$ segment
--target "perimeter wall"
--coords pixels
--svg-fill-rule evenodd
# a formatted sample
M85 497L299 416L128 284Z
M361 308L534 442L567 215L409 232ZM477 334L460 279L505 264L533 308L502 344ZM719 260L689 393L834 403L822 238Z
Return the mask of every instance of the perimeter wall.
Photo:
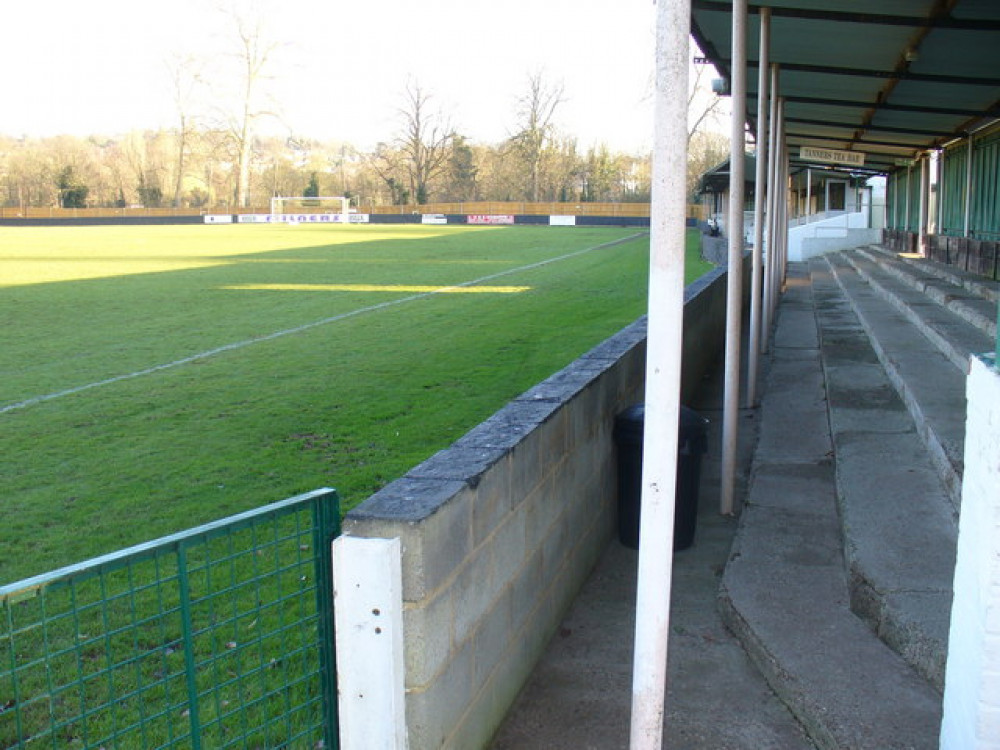
M344 535L402 539L406 720L410 748L467 748L483 746L492 736L579 589L615 533L617 516L616 459L613 430L615 415L644 398L646 331L644 317L513 401L448 448L427 460L347 514ZM688 287L685 293L683 400L690 398L707 369L714 365L724 347L726 270L718 268Z

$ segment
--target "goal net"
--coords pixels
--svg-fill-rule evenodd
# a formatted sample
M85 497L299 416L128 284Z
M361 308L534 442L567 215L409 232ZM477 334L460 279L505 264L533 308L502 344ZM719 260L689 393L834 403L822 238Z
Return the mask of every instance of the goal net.
M321 221L328 222L332 221L345 223L349 223L349 202L347 198L339 196L320 196L316 197L296 196L276 196L271 198L270 212L272 221L282 221L292 223Z

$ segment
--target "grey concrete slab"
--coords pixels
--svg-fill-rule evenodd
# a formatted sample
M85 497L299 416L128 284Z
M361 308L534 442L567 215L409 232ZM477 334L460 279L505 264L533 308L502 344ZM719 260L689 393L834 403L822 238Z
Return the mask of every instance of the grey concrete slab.
M872 347L886 367L871 364L845 365L838 351L846 334L843 325L831 332L837 343L833 353L827 351L825 318L819 315L829 395L830 418L836 450L838 496L849 576L852 609L867 621L874 631L938 689L942 688L956 539L955 516L946 485L955 468L943 469L938 462L948 462L939 434L960 442L963 433L954 422L964 412L963 377L928 341L883 300L857 294L864 283L849 279L842 287L854 298L858 315L864 318L867 334L856 333L855 347ZM817 273L817 284L823 286L833 282Z
M953 397L943 395L929 372L928 342L852 269L839 285L825 260L814 260L815 279L800 265L792 264L765 370L761 408L740 411L741 456L737 494L748 501L738 522L715 513L719 476L717 448L721 417L716 396L691 403L710 419L710 453L703 465L699 523L694 548L675 554L665 748L932 748L937 746L943 645L947 637L954 517L919 436L920 430L865 337L876 328L887 338L879 353L893 367L922 375L927 388L910 387L941 434L955 434ZM614 544L605 554L495 740L493 748L626 748L634 615L635 553ZM745 441L757 436L751 463ZM874 309L864 326L856 311Z
M855 339L855 348L870 347L883 367L888 378L906 406L955 507L959 507L964 436L964 371L955 367L955 349L943 353L927 335L927 329L913 325L913 320L898 309L899 299L896 306L872 292L868 283L859 276L854 266L834 255L826 260L835 273L836 282L845 293L868 336ZM826 361L835 365L843 360L836 351L846 333L840 325L831 334L835 342L830 352L826 346L827 326L823 315L819 315ZM936 336L946 335L946 326L961 326L967 335L969 326L952 321L938 325ZM835 282L830 278L817 278L817 284L826 287Z
M911 432L898 434L844 433L836 436L838 493L851 569L861 568L865 579L872 581L882 591L915 590L949 590L953 580L957 525L938 479L921 455L922 447L916 435Z
M841 258L852 265L865 279L873 289L908 319L963 371L967 370L968 359L971 354L992 350L995 339L951 310L931 301L928 297L885 271L876 263L856 253L844 253Z
M709 451L702 464L698 525L693 546L674 555L664 748L675 750L807 750L813 746L795 719L767 685L734 636L725 627L716 606L719 583L738 521L717 514L720 470L718 445L721 428L721 385L718 373L689 404L709 419ZM615 542L609 547L573 605L491 745L492 750L611 750L627 748L631 705L632 650L634 635L637 552ZM743 411L740 418L737 497L744 497L751 453L757 434L755 412Z
M814 310L810 300L809 304L789 305L782 305L780 314L782 319L775 329L774 346L780 348L816 348L818 340Z
M746 514L725 575L721 598L730 628L737 632L773 688L791 708L820 748L936 748L940 717L940 699L934 690L848 610L836 519L829 513L751 507Z
M859 249L860 253L916 288L927 291L930 296L944 305L952 300L981 301L986 305L972 304L971 307L985 311L988 317L992 317L994 326L997 301L1000 297L1000 283L961 269L922 258L904 258L876 245ZM989 315L990 308L993 314Z
M819 366L819 355L816 350L794 349L774 350L769 379L761 401L762 421L757 453L762 460L779 455L783 461L816 462L829 457L832 451L825 405L826 394L823 376ZM796 438L790 443L789 438L792 434Z

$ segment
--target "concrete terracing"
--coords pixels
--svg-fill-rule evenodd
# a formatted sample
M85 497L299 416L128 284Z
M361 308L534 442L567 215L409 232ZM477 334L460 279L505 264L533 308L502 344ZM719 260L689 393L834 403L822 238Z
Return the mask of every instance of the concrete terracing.
M937 748L952 592L965 422L965 372L969 355L994 348L996 286L930 263L899 257L871 247L828 255L791 266L766 363L760 408L742 412L745 481L739 494L747 500L737 525L717 515L717 426L705 461L698 532L693 549L675 555L669 687L665 748ZM613 547L587 585L497 737L495 748L614 748L627 746L632 629L634 625L634 553ZM710 417L719 417L710 390L697 405Z

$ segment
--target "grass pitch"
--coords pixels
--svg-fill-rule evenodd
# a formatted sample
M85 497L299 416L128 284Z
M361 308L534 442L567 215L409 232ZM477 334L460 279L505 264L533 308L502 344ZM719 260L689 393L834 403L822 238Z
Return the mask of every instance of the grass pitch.
M455 439L508 401L645 311L648 239L632 230L602 228L363 226L0 228L0 489L0 582L8 582L322 486L337 487L347 509ZM688 253L688 280L705 272L696 251Z

